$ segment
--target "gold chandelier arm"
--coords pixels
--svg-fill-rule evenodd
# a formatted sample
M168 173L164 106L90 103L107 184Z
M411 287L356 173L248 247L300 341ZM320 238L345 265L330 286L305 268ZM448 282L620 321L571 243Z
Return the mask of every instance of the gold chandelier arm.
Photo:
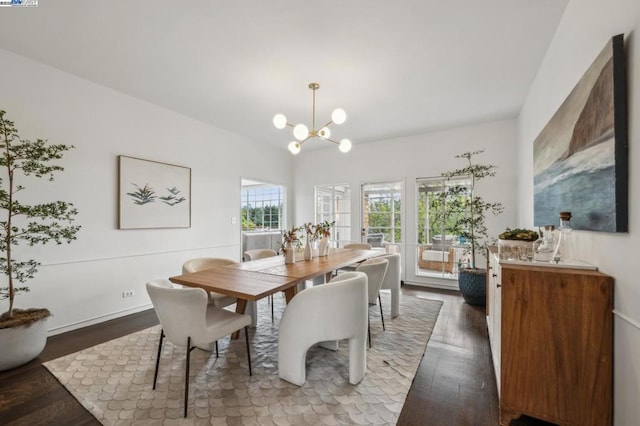
M322 139L333 143L338 145L341 143L339 142L334 140L326 137L318 136L318 137Z
M299 145L302 146L302 144L312 138L313 136L310 135L308 136L304 139L305 140L299 141Z
M335 122L332 121L334 120L329 120L329 122L328 122L323 126L319 128L321 129L325 127L328 127Z

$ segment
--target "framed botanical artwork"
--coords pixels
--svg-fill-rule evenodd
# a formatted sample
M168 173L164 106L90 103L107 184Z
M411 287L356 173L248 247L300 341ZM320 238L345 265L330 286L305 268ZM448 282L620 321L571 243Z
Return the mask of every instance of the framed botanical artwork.
M187 228L191 226L191 168L120 155L118 159L119 175L119 229L168 228Z
M533 146L534 168L534 224L538 226L557 225L560 211L572 212L571 226L575 229L608 232L628 232L628 138L627 115L627 88L623 38L622 34L612 37L535 140Z

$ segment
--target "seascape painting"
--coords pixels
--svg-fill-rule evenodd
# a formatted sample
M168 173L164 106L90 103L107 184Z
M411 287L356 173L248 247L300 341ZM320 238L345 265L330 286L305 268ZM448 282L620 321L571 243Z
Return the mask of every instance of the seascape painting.
M535 226L558 225L559 212L569 210L572 214L571 226L575 229L609 232L628 232L628 185L626 83L623 42L623 34L612 38L566 99L534 142L534 222Z
M119 156L119 229L168 228L190 227L190 198L191 172L190 168L124 156Z

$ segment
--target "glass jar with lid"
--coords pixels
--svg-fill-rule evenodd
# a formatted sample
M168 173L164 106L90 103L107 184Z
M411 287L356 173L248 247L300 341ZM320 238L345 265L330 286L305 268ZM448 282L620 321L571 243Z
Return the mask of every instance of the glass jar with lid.
M571 221L572 213L565 211L560 213L560 225L557 231L557 239L552 258L555 263L558 263L562 261L566 261L571 258L570 255L570 249Z

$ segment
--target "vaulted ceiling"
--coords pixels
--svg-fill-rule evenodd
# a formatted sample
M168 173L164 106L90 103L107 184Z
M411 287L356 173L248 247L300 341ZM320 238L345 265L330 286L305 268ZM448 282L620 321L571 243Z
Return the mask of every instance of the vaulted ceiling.
M233 1L203 0L178 1L160 0L114 1L40 0L37 8L0 8L0 47L86 79L261 142L285 148L292 137L289 131L275 129L271 120L277 112L285 113L290 121L311 125L311 81L321 84L316 96L317 121L328 121L332 109L340 105L349 115L346 124L332 127L335 138L349 137L355 144L448 127L517 116L565 8L568 0L349 0L339 1L259 0ZM326 145L323 141L309 141L309 148Z

